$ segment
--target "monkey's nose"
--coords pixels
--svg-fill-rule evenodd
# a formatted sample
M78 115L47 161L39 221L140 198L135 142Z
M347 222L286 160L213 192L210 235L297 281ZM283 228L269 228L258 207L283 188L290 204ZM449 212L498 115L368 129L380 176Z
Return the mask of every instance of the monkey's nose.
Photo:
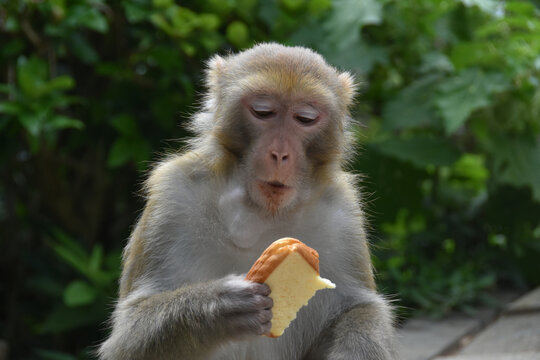
M278 165L283 163L287 161L289 157L288 153L284 152L271 151L271 156L273 161Z

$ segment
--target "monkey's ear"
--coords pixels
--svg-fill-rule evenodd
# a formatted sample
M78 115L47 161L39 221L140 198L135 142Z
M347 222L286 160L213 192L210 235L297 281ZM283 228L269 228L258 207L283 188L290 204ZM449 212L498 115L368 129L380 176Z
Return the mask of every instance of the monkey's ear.
M209 60L207 64L208 65L207 76L207 80L206 80L208 88L210 92L216 94L219 90L220 86L219 85L219 80L225 72L226 64L226 60L220 56L216 55Z
M349 107L353 102L356 95L357 87L355 80L353 75L348 72L344 72L339 74L338 79L340 83L340 95L346 107Z

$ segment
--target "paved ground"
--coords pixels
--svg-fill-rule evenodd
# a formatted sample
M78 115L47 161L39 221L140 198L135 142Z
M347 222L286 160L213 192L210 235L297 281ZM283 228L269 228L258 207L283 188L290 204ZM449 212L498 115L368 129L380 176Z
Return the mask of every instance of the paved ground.
M490 310L480 312L473 317L458 315L443 320L413 319L407 322L400 331L401 351L401 359L408 360L540 360L540 288L508 304L502 313Z

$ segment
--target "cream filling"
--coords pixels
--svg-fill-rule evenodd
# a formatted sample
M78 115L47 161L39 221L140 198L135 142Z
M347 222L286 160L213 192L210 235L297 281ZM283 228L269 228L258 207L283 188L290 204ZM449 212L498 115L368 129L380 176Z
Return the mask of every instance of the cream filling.
M303 305L307 305L310 298L313 297L317 290L328 288L335 288L335 285L328 279L321 278L309 263L298 252L291 252L274 270L270 275L265 282L272 290L270 296L273 300L274 304L272 310L273 315L271 332L273 336L278 336L282 335L284 331L295 318L297 313Z

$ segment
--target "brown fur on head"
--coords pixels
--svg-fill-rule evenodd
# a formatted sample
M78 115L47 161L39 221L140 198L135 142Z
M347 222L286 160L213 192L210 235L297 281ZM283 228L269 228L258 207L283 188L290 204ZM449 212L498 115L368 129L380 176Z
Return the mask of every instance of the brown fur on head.
M347 72L341 72L327 64L321 56L308 48L300 47L290 47L274 43L263 43L241 53L229 55L224 57L217 55L209 59L206 77L206 85L208 90L205 99L203 112L214 116L206 117L195 116L192 123L193 128L198 135L207 134L226 126L222 123L227 121L227 115L236 107L241 96L247 92L259 92L270 91L291 96L312 96L330 104L339 116L335 120L341 128L345 129L350 118L349 110L354 101L357 87L353 76Z

